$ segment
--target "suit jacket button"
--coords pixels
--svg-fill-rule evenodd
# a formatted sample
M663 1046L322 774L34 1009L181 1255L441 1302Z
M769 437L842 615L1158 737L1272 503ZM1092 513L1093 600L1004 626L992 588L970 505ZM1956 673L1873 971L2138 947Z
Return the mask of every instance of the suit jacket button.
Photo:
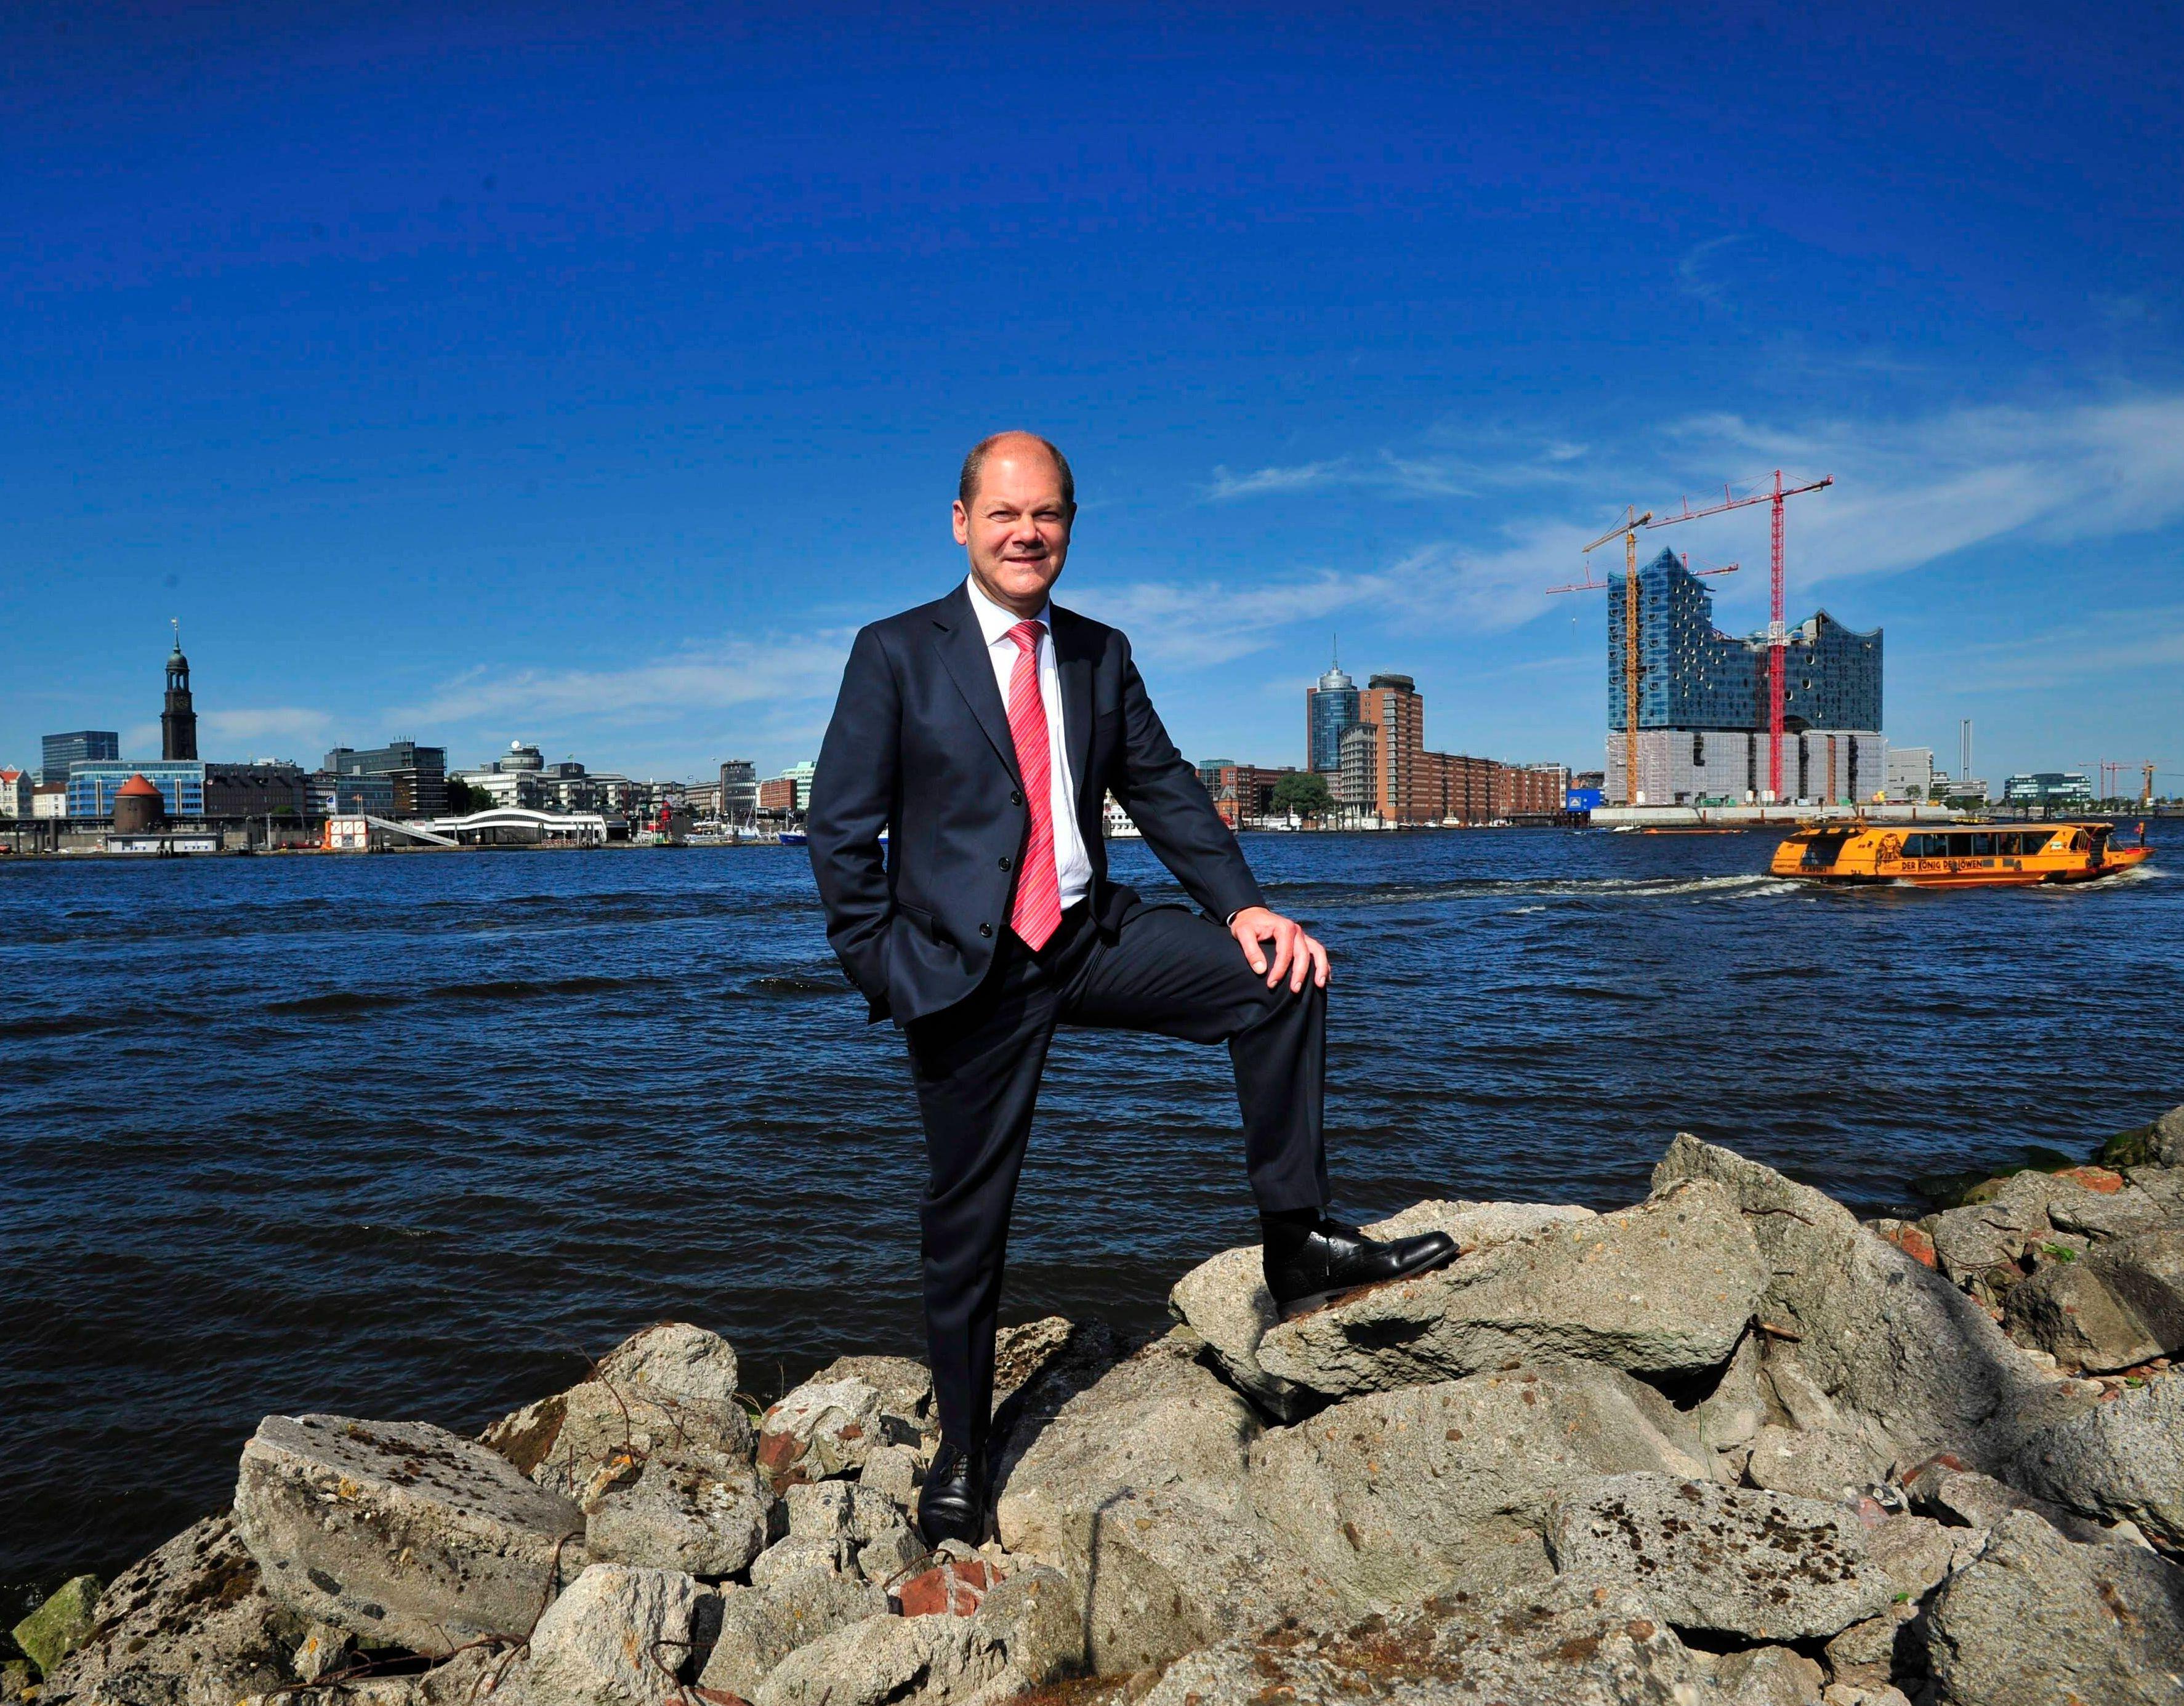
M1011 868L1012 861L1011 856L1004 856L999 859L999 865L1000 869L1006 872Z
M1021 791L1012 791L1010 799L1010 802L1012 806L1020 806L1023 805L1023 796Z
M978 927L979 934L985 938L990 938L993 934L993 928L990 923L981 923Z

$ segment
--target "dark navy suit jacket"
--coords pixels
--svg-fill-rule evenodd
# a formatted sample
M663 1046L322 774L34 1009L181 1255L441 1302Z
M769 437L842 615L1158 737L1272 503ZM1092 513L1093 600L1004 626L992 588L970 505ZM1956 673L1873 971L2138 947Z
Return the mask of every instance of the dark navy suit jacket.
M1029 817L1002 697L967 591L961 585L944 598L866 627L856 637L811 788L807 844L827 917L829 941L877 1020L892 1016L901 1025L957 1004L979 985L1009 921L1015 874L1028 840ZM1078 829L1092 865L1092 916L1111 936L1137 896L1107 878L1102 796L1112 790L1190 897L1217 919L1265 902L1234 837L1161 725L1121 632L1056 606L1051 624Z

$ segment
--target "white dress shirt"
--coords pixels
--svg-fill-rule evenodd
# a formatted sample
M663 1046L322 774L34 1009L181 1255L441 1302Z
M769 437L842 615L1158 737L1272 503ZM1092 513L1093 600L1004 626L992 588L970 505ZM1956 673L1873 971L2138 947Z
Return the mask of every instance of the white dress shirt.
M1061 906L1065 911L1085 898L1091 878L1091 865L1081 834L1075 808L1076 790L1069 764L1057 666L1051 633L1050 603L1034 618L1045 627L1038 647L1038 677L1045 713L1049 747L1052 829ZM1021 651L1008 633L1024 619L989 599L971 577L966 586L985 641L1005 711L1009 704L1011 680Z

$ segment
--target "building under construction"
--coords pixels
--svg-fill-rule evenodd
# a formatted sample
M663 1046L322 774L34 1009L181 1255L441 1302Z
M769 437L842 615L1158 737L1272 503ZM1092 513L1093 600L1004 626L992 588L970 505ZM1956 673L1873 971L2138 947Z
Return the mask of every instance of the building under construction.
M1628 590L1624 573L1611 574L1607 591L1608 739L1606 796L1614 804L1687 805L1706 800L1740 803L1768 800L1770 703L1769 635L1735 638L1714 627L1710 594L1688 568L1666 549L1637 570L1635 672L1626 639ZM1821 610L1785 633L1781 795L1797 802L1855 801L1869 798L1886 786L1882 714L1882 634L1851 631ZM1633 708L1628 684L1635 673L1635 794L1626 772Z

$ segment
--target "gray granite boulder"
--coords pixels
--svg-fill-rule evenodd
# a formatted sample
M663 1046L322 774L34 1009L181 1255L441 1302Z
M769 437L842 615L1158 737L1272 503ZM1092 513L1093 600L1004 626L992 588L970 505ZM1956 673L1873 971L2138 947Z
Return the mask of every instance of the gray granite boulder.
M480 1440L534 1480L572 1498L582 1498L604 1467L616 1474L627 1462L671 1449L692 1449L732 1457L749 1457L752 1447L751 1422L736 1393L737 1360L727 1340L687 1324L667 1323L638 1333L601 1359L594 1377L512 1412L485 1430Z
M2154 1162L2169 1169L2184 1169L2184 1104L2170 1110L2155 1123L2150 1145Z
M2063 1367L2105 1372L2130 1368L2184 1349L2184 1225L2142 1232L2110 1241L2074 1261L2051 1264L2011 1288L2005 1304L2005 1324L2014 1338L2049 1352Z
M1758 1307L1768 1325L1794 1335L1796 1361L1836 1405L1854 1416L1871 1443L1908 1464L1942 1451L1955 1451L1974 1467L1992 1468L2041 1422L2084 1402L2066 1393L1972 1301L1936 1272L1869 1231L1827 1196L1726 1149L1679 1135L1653 1173L1656 1189L1684 1179L1712 1179L1729 1189L1758 1245L1768 1280Z
M1278 1313L1264 1285L1262 1248L1254 1244L1223 1252L1188 1273L1169 1293L1169 1311L1201 1336L1228 1378L1276 1419L1293 1422L1321 1402L1311 1390L1264 1371L1256 1357L1259 1342L1278 1323ZM1436 1230L1449 1232L1467 1256L1554 1224L1596 1218L1585 1207L1462 1201L1426 1201L1365 1229L1376 1237L1397 1238Z
M865 1380L853 1377L837 1380L808 1382L791 1391L766 1413L759 1429L755 1463L777 1491L800 1483L859 1471L874 1448L889 1442L883 1426L880 1391Z
M1704 1631L1768 1642L1828 1637L1886 1608L1897 1590L1869 1553L1858 1520L1839 1505L1654 1474L1609 1476L1574 1496L1557 1508L1547 1539L1557 1571L1578 1581L1625 1586L1641 1592L1678 1630Z
M1596 1363L1546 1361L1516 1370L1365 1396L1331 1407L1302 1424L1267 1434L1251 1449L1251 1491L1267 1528L1333 1586L1350 1614L1389 1611L1460 1588L1478 1594L1552 1574L1543 1537L1555 1496L1611 1473L1649 1469L1684 1478L1708 1475L1708 1456L1692 1424L1658 1392L1632 1377Z
M2106 1706L2171 1706L2184 1698L2184 1572L2139 1547L2071 1543L2030 1512L2005 1516L1976 1560L1951 1576L1937 1595L1926 1619L1927 1664L1947 1706L2027 1706L2075 1700Z
M1891 1466L1887 1458L1875 1452L1859 1433L1847 1430L1805 1430L1770 1425L1758 1430L1746 1463L1745 1477L1757 1488L1841 1503L1856 1497L1859 1491L1886 1479Z
M718 1636L699 1679L701 1686L750 1701L777 1664L792 1653L849 1625L886 1614L888 1599L879 1586L848 1575L821 1571L794 1578L777 1586L723 1589Z
M364 1421L330 1415L267 1416L242 1453L234 1507L236 1531L259 1567L266 1590L299 1616L430 1653L488 1633L523 1633L552 1592L582 1568L583 1514L572 1503L526 1480L507 1460L480 1444L425 1424Z
M588 1568L548 1608L532 1635L526 1655L517 1661L491 1698L510 1706L653 1706L675 1697L677 1671L689 1660L710 1592L686 1573L604 1564Z
M1290 1629L1256 1631L1228 1639L1182 1659L1143 1697L1141 1706L1269 1706L1269 1703L1369 1702L1393 1706L1724 1706L1734 1698L1712 1691L1710 1663L1685 1647L1645 1597L1622 1588L1596 1591L1583 1583L1551 1581L1474 1600L1436 1599L1397 1617L1369 1620L1338 1633Z
M1702 1696L1725 1706L1814 1706L1822 1699L1827 1676L1819 1664L1791 1647L1771 1645L1728 1653L1705 1662L1707 1680Z
M305 1624L265 1592L257 1564L235 1535L230 1517L206 1518L120 1573L99 1597L92 1621L79 1646L46 1677L44 1702L109 1700L133 1706L223 1706L289 1680L288 1659L304 1632Z
M2126 1388L2104 1402L2041 1431L2025 1442L2010 1469L2009 1479L2017 1486L2081 1514L2109 1522L2129 1519L2157 1545L2184 1555L2184 1379L2170 1374L2136 1388Z
M2066 1176L2026 1170L1980 1187L1970 1201L1926 1218L1919 1224L1931 1237L1940 1272L1985 1303L1998 1305L2024 1274L2026 1253L2056 1235L2049 1206L2058 1199L2086 1199L2096 1195Z
M813 1374L811 1383L822 1385L852 1379L861 1380L878 1392L883 1416L898 1424L897 1433L914 1435L935 1430L937 1424L932 1377L925 1365L909 1358L875 1355L844 1355Z
M766 1545L772 1496L749 1460L692 1447L669 1447L641 1458L624 1459L612 1477L598 1476L584 1500L586 1551L594 1559L718 1577L744 1569Z
M836 1569L855 1572L869 1581L886 1585L927 1554L928 1549L916 1537L902 1509L882 1494L861 1485L831 1481L790 1487L786 1495L789 1539L817 1542L833 1548Z
M725 1337L688 1323L664 1322L634 1334L600 1361L595 1379L613 1385L639 1385L662 1395L705 1403L735 1404L738 1399L739 1371L736 1353Z
M2030 1510L2073 1540L2094 1543L2109 1538L2101 1523L2071 1511L2054 1501L2028 1493L1943 1457L1919 1465L1903 1480L1903 1489L1915 1509L1946 1524L1985 1532L1998 1526L2003 1518L2014 1510Z
M1522 1357L1581 1358L1640 1374L1690 1374L1726 1363L1742 1335L1768 1279L1732 1195L1711 1181L1695 1179L1614 1214L1555 1223L1458 1259L1451 1268L1356 1294L1267 1331L1255 1351L1264 1373L1330 1398L1461 1377Z
M983 1702L1008 1698L1074 1667L1083 1651L1074 1597L1064 1579L1049 1569L1027 1569L995 1584L967 1615L878 1616L846 1625L788 1656L775 1667L753 1698L754 1706L940 1706L975 1698Z
M1228 1634L1269 1626L1309 1602L1314 1586L1260 1520L1251 1495L1250 1451L1264 1430L1251 1403L1199 1363L1196 1335L1180 1329L1117 1367L1063 1406L1005 1473L995 1507L999 1536L1009 1551L1061 1570L1081 1600L1090 1662L1099 1673L1124 1673L1164 1662Z

